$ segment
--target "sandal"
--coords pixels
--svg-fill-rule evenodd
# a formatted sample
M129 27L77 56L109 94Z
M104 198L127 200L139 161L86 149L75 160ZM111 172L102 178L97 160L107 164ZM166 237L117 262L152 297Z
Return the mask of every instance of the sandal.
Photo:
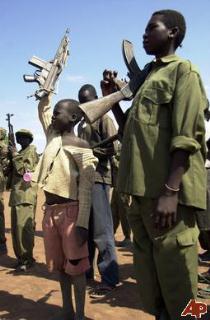
M198 282L201 283L210 284L210 273L209 272L207 273L202 273L204 274L200 273L198 275Z
M198 291L197 297L204 299L210 299L210 288L209 286L206 288L199 288Z
M101 284L97 286L96 287L89 291L89 294L91 298L99 298L104 297L106 296L112 292L116 289L116 287L112 287L106 284Z

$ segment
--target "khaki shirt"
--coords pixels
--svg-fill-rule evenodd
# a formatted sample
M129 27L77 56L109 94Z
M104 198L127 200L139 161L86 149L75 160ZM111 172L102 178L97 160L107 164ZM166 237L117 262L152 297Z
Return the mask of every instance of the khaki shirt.
M94 182L94 177L97 160L93 155L93 153L91 149L72 146L62 145L62 138L61 134L55 131L51 125L51 119L52 115L50 106L44 97L39 104L39 117L47 139L47 144L33 176L33 181L37 181L44 191L66 198L79 201L79 212L76 225L88 229L91 202L92 186Z
M205 139L204 110L207 105L206 97L199 74L194 68L190 62L182 59L175 55L171 55L163 58L159 61L153 63L153 67L144 84L141 86L134 99L125 125L118 180L118 188L120 192L131 195L135 195L150 198L157 198L166 182L170 171L171 157L172 152L177 149L183 149L190 153L188 168L182 179L181 189L179 193L179 202L184 205L193 206L198 208L205 209L206 205L206 173L204 165L205 161Z
M96 144L116 134L117 131L111 118L107 114L92 124L91 125L83 121L79 124L78 129L78 133L79 137L87 141L92 148ZM112 156L116 153L116 144L112 142L103 147L98 147L93 149L93 154L97 157L99 161L96 169L95 178L95 182L105 183L111 185L112 183L111 165L111 161Z
M36 147L33 145L29 145L26 149L20 150L18 154L12 158L12 163L13 167L12 171L11 192L9 202L9 206L15 206L21 204L30 204L35 205L37 197L37 184L33 182L24 182L23 177L24 173L28 171L33 172L38 162L38 155L36 151Z

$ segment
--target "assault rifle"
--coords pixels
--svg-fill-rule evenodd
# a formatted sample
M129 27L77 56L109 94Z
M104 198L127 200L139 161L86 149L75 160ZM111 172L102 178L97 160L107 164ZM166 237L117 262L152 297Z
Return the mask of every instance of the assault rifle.
M11 120L10 120L13 115L14 117L14 114L7 113L6 116L7 116L6 120L8 123L8 143L9 147L13 147L16 148L15 137L14 133L13 126L11 123Z
M38 99L40 99L49 93L55 91L55 86L56 82L66 63L69 54L68 43L69 45L69 40L68 36L69 30L67 29L65 34L61 41L56 53L54 59L50 61L45 61L35 56L32 56L28 63L37 68L38 68L33 75L23 75L24 82L37 82L39 85L39 89L35 91L35 93L28 97L34 96Z

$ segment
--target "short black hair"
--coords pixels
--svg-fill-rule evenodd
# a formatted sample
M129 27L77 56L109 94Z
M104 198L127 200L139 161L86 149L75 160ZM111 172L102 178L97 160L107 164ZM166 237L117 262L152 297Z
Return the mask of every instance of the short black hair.
M71 99L63 99L59 101L58 101L54 107L54 109L60 105L60 107L62 103L62 105L66 105L67 109L67 110L70 114L74 114L78 116L77 117L74 122L76 125L81 119L81 112L82 112L80 108L79 107L79 102L77 100Z
M185 36L186 30L186 24L184 16L179 12L175 10L166 9L168 10L163 10L157 11L152 14L152 16L157 15L162 15L163 17L163 22L167 27L168 28L178 27L179 31L177 36L175 40L175 48L178 48L176 47L181 46L181 44Z
M96 98L97 98L97 94L96 90L94 86L90 84L86 84L82 86L79 91L78 96L80 102L81 99L80 98L82 94L84 91L88 91L90 94L92 96Z

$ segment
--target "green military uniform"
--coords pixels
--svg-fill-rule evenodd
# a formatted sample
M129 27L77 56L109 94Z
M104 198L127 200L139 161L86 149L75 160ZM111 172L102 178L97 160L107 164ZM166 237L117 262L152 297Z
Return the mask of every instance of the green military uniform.
M6 131L4 128L0 128L0 252L6 253L6 246L5 227L4 207L4 204L3 193L5 189L5 184L6 180L5 175L9 164L8 155L8 149L6 141Z
M24 173L28 171L33 172L35 168L38 161L38 157L35 146L30 145L25 149L19 151L13 158L13 167L11 185L11 192L9 202L9 206L11 206L11 231L12 235L13 247L15 254L18 259L19 264L25 265L29 264L30 265L33 261L34 233L35 229L35 215L37 196L37 184L31 181L25 182L23 178ZM26 135L33 137L29 130L22 130L17 132Z
M181 59L175 55L171 55L152 63L152 69L146 80L137 93L135 97L126 122L124 133L119 172L118 189L124 196L130 225L134 235L134 265L136 269L136 274L144 310L157 316L165 305L170 319L176 320L181 318L180 314L191 298L196 298L197 290L197 240L199 232L196 223L195 214L197 209L202 210L206 208L206 173L204 165L205 151L204 109L207 103L200 77L190 62ZM179 197L178 215L176 224L172 228L159 231L154 228L154 222L152 216L154 212L156 200L160 195L170 171L171 155L173 150L182 149L190 153L187 170L183 176Z
M118 150L115 156L112 157L111 165L112 169L112 184L113 188L111 200L111 205L113 221L114 234L115 234L120 223L122 228L123 234L125 238L126 239L130 239L131 231L128 221L124 204L118 191L117 190L116 185L119 166L120 155L120 151L121 147L119 146L118 145Z

